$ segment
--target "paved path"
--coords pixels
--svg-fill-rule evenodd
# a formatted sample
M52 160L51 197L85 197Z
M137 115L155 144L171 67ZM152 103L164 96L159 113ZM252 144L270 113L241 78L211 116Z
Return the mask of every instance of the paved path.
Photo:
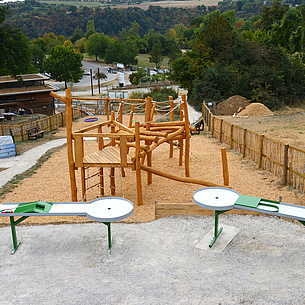
M34 166L37 162L40 157L44 155L47 151L51 149L62 145L66 143L66 139L65 138L61 139L53 140L51 141L31 149L19 156L8 158L0 159L0 168L8 168L1 172L0 179L0 188L8 182L13 179L13 177L24 172Z

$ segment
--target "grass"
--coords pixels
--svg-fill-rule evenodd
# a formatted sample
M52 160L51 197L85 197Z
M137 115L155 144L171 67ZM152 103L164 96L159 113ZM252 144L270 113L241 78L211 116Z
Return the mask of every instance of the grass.
M50 4L54 4L58 5L59 4L70 5L78 7L105 7L109 6L109 4L105 4L98 2L79 1L64 1L52 0L48 1L42 0L38 0L38 2L43 3Z
M149 60L150 55L148 54L141 54L137 56L138 62L138 66L145 67L152 69L155 67L155 63L151 63ZM168 66L169 58L165 56L161 64L161 68L167 68Z

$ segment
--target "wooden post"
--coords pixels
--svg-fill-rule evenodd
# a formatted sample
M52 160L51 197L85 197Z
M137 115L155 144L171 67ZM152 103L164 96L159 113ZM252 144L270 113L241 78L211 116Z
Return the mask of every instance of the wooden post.
M233 147L233 126L235 125L231 124L230 125L230 142L229 146L230 144L230 149L234 148Z
M100 93L100 72L98 67L98 85L99 95Z
M246 137L247 129L245 129L247 128L243 129L243 143L242 152L243 158L245 157L246 153Z
M91 81L91 85L92 97L94 95L93 90L93 80L92 73L92 69L90 69L90 75Z
M98 137L98 144L99 150L102 150L104 147L104 142L103 137ZM102 133L102 126L98 126L98 133Z
M179 166L182 166L183 154L183 139L177 141L179 141ZM181 109L180 112L180 121L183 121L183 113Z
M191 136L190 131L190 126L188 113L186 96L185 94L181 96L184 103L185 122L185 130L186 136L185 143L185 175L186 177L190 177L190 168L189 164L190 148L190 140Z
M20 125L21 133L21 137L23 142L24 140L24 131L23 126L25 125Z
M287 185L287 180L288 164L288 154L289 146L290 145L286 144L284 146L284 150L283 167L283 184L286 185Z
M109 112L110 104L110 99L111 98L107 97L106 104L106 109L107 121L109 121L110 111Z
M220 144L222 141L222 131L223 123L223 119L220 120L220 124L219 139Z
M67 148L69 167L70 176L71 192L72 201L77 201L77 191L75 175L75 167L73 155L72 133L72 120L73 122L72 113L72 106L71 89L66 89L66 122L67 144Z
M53 129L52 122L52 118L50 115L49 119L50 131L50 133Z
M100 185L100 195L103 196L104 196L104 182L103 171L103 167L99 167L99 171Z
M211 115L212 120L211 121L211 137L214 137L214 123L215 117Z
M141 174L140 161L140 135L139 122L136 122L135 125L135 138L136 146L135 153L136 161L135 159L136 165L136 176L137 188L137 192L138 206L139 206L143 205L142 188Z
M152 98L148 97L147 100L145 110L145 122L150 122L151 111L152 105Z
M115 195L115 169L116 168L112 167L110 169L110 183L111 191L111 195Z
M130 114L128 127L131 128L132 126L133 115L135 106L134 103L131 107L131 113Z
M119 113L119 117L118 120L122 125L123 121L123 108L122 97L120 97Z
M171 96L169 96L170 108L170 122L173 122L174 120L174 106L173 97ZM173 149L174 145L172 139L169 144L170 144L169 157L170 158L174 157L173 156Z
M258 168L261 169L262 167L262 161L263 151L263 147L264 135L260 135L259 149L258 164Z
M81 167L81 177L82 193L82 200L85 201L86 201L86 185L85 172L85 168L83 167Z
M115 112L113 111L111 111L111 121L114 122L115 120ZM115 125L113 124L111 124L111 133L115 133ZM115 146L115 138L112 137L111 140L111 146Z
M1 127L2 136L4 136L4 126L2 124Z
M223 175L224 185L229 186L229 175L227 159L226 148L221 148L222 163L223 171Z
M147 155L147 166L151 167L152 165L152 152L149 152ZM147 183L148 185L152 184L152 174L151 172L147 172ZM150 123L147 123L146 126L146 130L149 131L150 129ZM145 145L150 145L151 143L151 141L145 141Z

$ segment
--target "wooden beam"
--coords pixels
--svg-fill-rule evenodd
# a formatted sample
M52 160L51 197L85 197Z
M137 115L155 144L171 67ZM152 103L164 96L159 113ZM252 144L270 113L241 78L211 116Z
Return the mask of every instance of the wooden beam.
M143 164L140 165L140 166L142 170L147 171L152 173L163 177L166 178L177 181L187 183L197 184L206 186L210 187L214 186L221 187L229 187L224 185L218 184L200 179L193 178L187 177L183 177L175 175L158 170L155 169L147 166Z
M70 177L71 193L72 201L76 202L77 200L77 189L75 175L75 165L73 155L72 131L72 119L73 121L72 112L72 107L71 90L67 88L66 93L66 122L67 144L67 149L69 168Z
M135 155L136 161L135 159L136 169L136 174L137 192L138 206L144 205L143 204L142 188L141 173L140 154L140 146L139 127L139 122L136 122L135 127L135 140L136 144Z

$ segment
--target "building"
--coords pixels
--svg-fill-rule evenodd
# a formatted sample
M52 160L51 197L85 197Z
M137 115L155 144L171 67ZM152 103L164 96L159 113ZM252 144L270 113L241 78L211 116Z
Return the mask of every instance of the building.
M59 91L58 87L44 83L51 78L41 74L28 74L14 77L10 76L0 76L0 109L4 109L4 112L11 112L18 113L22 112L29 113L33 113L50 115L54 114L55 110L54 103L54 98L49 95L51 91Z

